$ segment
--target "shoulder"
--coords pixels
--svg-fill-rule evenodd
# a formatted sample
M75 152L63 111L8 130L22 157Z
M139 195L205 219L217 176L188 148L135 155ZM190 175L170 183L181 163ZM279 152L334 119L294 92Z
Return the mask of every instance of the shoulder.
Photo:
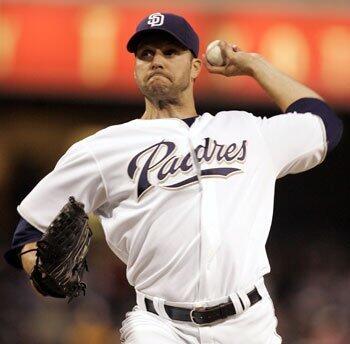
M123 142L132 136L133 129L137 129L137 127L134 120L121 124L113 125L102 129L91 135L84 138L79 141L75 142L68 150L70 152L88 152L97 147L102 146L106 148L109 144L119 142Z
M246 121L255 121L261 119L261 117L256 116L253 114L249 112L240 110L223 110L225 111L220 111L215 114L214 116L216 119L233 121L237 121L241 120Z
M265 118L260 117L253 114L249 112L240 110L227 110L223 111L220 111L213 115L212 122L217 122L223 125L233 125L237 127L238 126L250 126L255 127L260 125L261 123Z
M78 142L76 143L82 145L86 144L95 143L99 141L110 140L115 140L119 138L124 135L130 135L133 129L136 129L137 125L135 120L134 120L120 124L109 126L100 130Z
M120 142L127 142L127 134L130 138L130 130L126 129L133 127L129 123L133 122L133 121L122 124L115 125L104 128L91 135L84 138L72 144L60 158L57 163L58 166L69 162L76 161L87 161L95 158L94 156L96 152L104 151L108 150L108 147L120 145Z

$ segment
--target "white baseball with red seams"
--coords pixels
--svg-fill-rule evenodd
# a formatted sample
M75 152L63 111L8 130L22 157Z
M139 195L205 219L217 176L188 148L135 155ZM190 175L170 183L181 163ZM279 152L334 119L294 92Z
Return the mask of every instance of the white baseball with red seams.
M224 60L222 55L220 45L219 47L220 40L215 40L208 44L207 48L206 49L206 58L209 63L214 66L223 66L224 64Z

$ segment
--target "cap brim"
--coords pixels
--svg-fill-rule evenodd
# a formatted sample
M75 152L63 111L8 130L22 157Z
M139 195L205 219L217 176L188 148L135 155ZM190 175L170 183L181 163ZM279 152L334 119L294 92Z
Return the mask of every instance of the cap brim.
M127 50L131 53L135 53L140 42L147 36L151 34L154 34L162 32L162 33L166 33L173 38L179 42L188 49L190 50L184 42L171 32L163 28L154 28L150 29L146 29L136 32L129 40L127 44ZM194 55L196 53L191 50Z

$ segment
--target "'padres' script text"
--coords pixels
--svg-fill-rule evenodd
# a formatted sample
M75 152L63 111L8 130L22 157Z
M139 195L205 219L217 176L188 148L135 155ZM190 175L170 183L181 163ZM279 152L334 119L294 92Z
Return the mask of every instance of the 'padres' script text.
M180 173L184 174L194 170L193 159L190 152L184 156L178 156L175 154L176 146L173 142L164 140L147 148L136 155L130 162L128 168L128 174L131 179L135 181L138 174L139 175L137 191L139 199L152 185L150 179L150 173L156 173L156 177L161 184L160 186L167 188L178 188L191 183L198 182L198 174L203 177L210 176L226 177L236 172L241 171L239 168L219 167L211 168L197 171L197 174L174 184L166 185L163 182L169 177ZM220 144L215 140L206 137L204 145L198 145L194 150L195 157L199 164L203 162L211 163L215 161L219 163L225 162L231 164L234 162L244 162L246 155L246 139L240 145L233 143L226 145Z

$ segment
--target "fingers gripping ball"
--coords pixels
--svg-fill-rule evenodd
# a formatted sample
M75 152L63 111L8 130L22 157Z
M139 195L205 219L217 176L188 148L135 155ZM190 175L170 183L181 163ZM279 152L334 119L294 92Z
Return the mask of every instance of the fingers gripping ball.
M43 237L37 244L37 261L31 276L32 283L38 291L45 296L49 296L63 298L68 297L69 301L76 297L81 293L85 294L86 285L82 280L83 273L87 268L86 257L89 247L92 234L88 224L88 217L84 210L84 206L82 203L75 201L74 197L70 197L68 202L62 209L50 225Z
M206 51L206 58L209 63L214 66L223 66L225 63L224 58L223 58L220 46L219 47L220 40L216 40L208 44Z

